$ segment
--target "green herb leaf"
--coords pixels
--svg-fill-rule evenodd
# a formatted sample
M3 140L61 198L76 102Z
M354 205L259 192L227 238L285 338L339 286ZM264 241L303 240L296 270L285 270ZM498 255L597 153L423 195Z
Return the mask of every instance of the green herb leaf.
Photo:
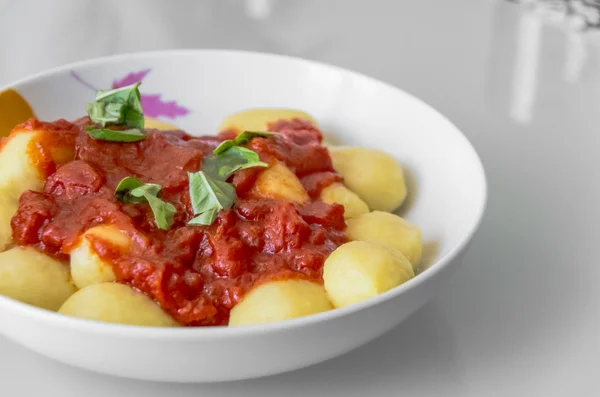
M144 123L143 112L140 100L141 96L138 88L141 83L136 83L131 85L111 90L100 90L96 92L95 103L88 104L87 108L89 116L95 123L99 123L103 127L110 125L124 125L130 128L144 129Z
M144 127L144 118L140 100L141 96L138 88L141 83L136 83L131 85L112 90L99 90L96 94L95 102L87 105L86 108L88 115L93 122L100 125L103 129L89 128L85 128L89 135L96 139L123 142L131 142L146 139L142 131ZM116 126L127 127L127 129L119 131L113 130L122 134L117 135L110 133L111 129L107 129L108 126ZM129 133L123 134L124 131Z
M145 184L133 177L126 177L120 181L115 190L115 197L121 202L133 204L138 204L147 202L150 206L154 216L157 227L164 230L168 230L172 224L176 209L172 204L164 201L158 197L163 187L157 184Z
M89 116L91 120L103 126L114 124L118 124L122 120L124 120L124 104L118 103L94 102L96 103L90 103L86 105L86 109Z
M215 180L211 178L202 171L194 173L189 173L189 184L191 203L195 214L200 214L213 208L224 209L230 209L236 197L234 186L223 181Z
M217 216L219 212L220 211L216 208L213 209L205 212L190 220L187 224L187 225L191 226L195 226L210 225L213 223Z
M235 172L242 169L256 167L268 167L268 164L260 161L257 153L247 148L237 146L233 146L228 149L217 156L211 156L204 159L202 166L202 170L211 177L217 179L225 181Z
M233 146L218 155L221 158L239 158L244 160L247 162L259 162L259 157L257 153L249 149L239 146Z
M137 97L138 102L141 96L140 96L138 88L142 83L138 82L130 85L108 90L98 90L96 93L96 102L115 102L119 101L123 103L133 100Z
M224 152L231 147L243 145L248 143L255 137L269 137L278 134L274 132L260 131L244 131L242 134L238 135L235 139L231 140L225 140L218 146L214 149L213 154L218 155Z
M188 174L189 180L189 191L194 214L202 216L194 218L192 224L211 225L219 211L230 209L237 196L233 185L221 180L212 178L202 171Z
M129 193L133 190L143 185L143 183L136 178L132 177L125 177L120 181L115 190L115 197L120 201L127 203L137 203L142 201L133 202L133 197L129 197Z
M158 197L159 194L162 189L162 185L146 183L133 189L128 194L134 197L142 199L148 196Z
M275 134L268 132L252 132L246 131L234 140L224 141L213 151L214 155L204 158L201 171L194 173L189 173L189 190L193 211L197 216L188 222L188 225L211 225L218 215L219 211L231 208L236 198L235 186L225 181L235 172L242 169L254 167L268 167L268 164L261 162L257 153L249 149L239 146L250 141L255 136L270 136Z
M174 216L176 213L176 208L170 203L164 201L160 199L155 196L149 195L145 195L145 197L148 201L154 215L156 224L158 228L165 230L169 230L172 224L173 224Z
M133 142L145 139L146 136L141 130L137 129L115 130L111 129L97 129L86 127L86 131L91 137L95 139L108 141L119 142Z

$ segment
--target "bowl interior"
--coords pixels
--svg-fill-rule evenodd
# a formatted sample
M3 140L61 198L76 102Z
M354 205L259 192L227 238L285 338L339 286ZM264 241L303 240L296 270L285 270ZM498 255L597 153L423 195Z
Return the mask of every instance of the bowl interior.
M327 135L333 135L332 141L381 149L393 155L406 167L409 177L411 196L401 214L422 228L426 248L425 257L440 258L461 244L476 227L485 203L485 180L480 161L465 137L446 119L427 105L398 89L370 78L334 67L291 58L262 54L225 51L176 51L122 56L75 64L27 79L12 85L32 106L37 116L44 121L60 118L74 119L85 114L85 104L93 100L95 89L103 89L142 80L141 90L145 112L176 125L192 134L214 134L224 116L240 110L255 107L285 107L302 109L312 114L319 122Z

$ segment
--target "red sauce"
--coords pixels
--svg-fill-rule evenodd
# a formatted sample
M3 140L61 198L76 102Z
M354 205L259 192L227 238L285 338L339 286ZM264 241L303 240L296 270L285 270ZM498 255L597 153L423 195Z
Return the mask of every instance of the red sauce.
M239 197L231 211L222 211L212 226L185 226L193 216L188 189L187 173L199 170L203 159L224 139L232 137L227 131L212 137L192 137L181 131L160 132L146 129L147 139L134 143L115 143L93 140L82 128L90 121L85 117L72 124L62 120L53 123L27 122L27 128L43 131L36 143L45 154L60 146L62 156L51 155L44 161L47 178L43 192L25 192L21 197L18 210L12 220L13 237L16 244L32 246L65 262L84 231L100 224L112 224L127 233L133 243L127 253L101 239L93 240L93 246L99 256L111 262L118 281L138 289L154 299L181 324L192 326L227 324L230 310L248 291L259 283L274 279L301 278L322 283L322 267L327 256L346 240L342 206L314 200L303 206L287 201L252 197L249 192L261 169L242 170L231 178ZM269 129L282 133L274 137L254 139L249 146L266 162L278 160L286 164L302 181L314 199L322 188L341 179L333 170L328 152L321 144L322 133L309 122L294 120L274 123ZM157 183L163 186L163 199L175 205L177 212L173 226L167 232L156 228L149 205L122 204L114 196L114 190L119 181L126 176L134 176L146 183ZM70 161L64 162L65 153L71 153Z

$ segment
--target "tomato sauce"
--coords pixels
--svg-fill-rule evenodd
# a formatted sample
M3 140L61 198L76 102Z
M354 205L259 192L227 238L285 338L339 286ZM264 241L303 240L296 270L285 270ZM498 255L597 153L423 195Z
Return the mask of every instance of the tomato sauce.
M16 244L33 246L58 259L68 262L68 255L87 229L102 224L112 224L127 234L133 242L128 253L99 238L92 239L92 245L100 257L112 263L117 280L143 292L155 300L181 324L191 326L227 325L230 309L253 287L260 283L275 279L300 278L321 282L324 261L333 250L346 241L343 206L315 200L321 189L342 179L334 172L327 149L321 146L322 134L311 122L299 120L279 121L269 126L269 130L281 133L270 138L255 138L247 146L258 153L263 162L282 161L300 178L313 200L306 205L251 196L251 188L262 169L254 168L239 171L229 180L234 184L238 197L232 209L221 212L211 226L185 226L194 217L189 196L187 172L199 171L203 160L222 140L232 138L231 133L223 132L216 136L192 137L181 131L146 130L147 139L133 143L116 143L94 140L84 130L90 119L84 118L72 123L62 120L52 123L42 123L32 120L20 127L42 132L36 141L44 153L52 153L52 148L61 148L59 155L50 156L55 163L43 162L47 176L43 192L26 191L21 197L18 210L12 219L13 239ZM115 187L125 176L133 176L145 182L163 185L162 199L171 203L178 209L171 230L157 229L149 204L123 204L114 197ZM64 161L69 152L71 161Z

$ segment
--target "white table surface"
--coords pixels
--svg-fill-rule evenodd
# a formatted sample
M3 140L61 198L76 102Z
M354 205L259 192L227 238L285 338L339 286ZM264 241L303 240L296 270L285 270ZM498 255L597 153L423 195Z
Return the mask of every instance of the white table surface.
M349 354L310 368L265 379L206 385L184 385L141 382L103 376L55 363L0 337L0 395L5 397L48 395L97 397L104 396L150 397L157 396L419 396L600 396L600 163L600 33L574 31L577 24L501 0L308 1L272 0L159 1L77 0L68 1L0 0L0 85L32 73L67 62L117 53L164 48L229 48L284 53L340 65L392 83L426 100L455 122L470 139L482 157L489 180L488 212L463 266L440 296L384 337Z

